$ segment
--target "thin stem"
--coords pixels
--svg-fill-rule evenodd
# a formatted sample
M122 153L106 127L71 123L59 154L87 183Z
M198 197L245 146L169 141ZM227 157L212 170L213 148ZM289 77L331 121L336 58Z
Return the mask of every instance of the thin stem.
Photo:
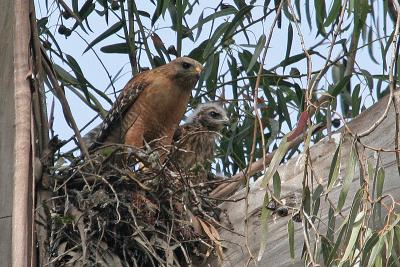
M138 73L138 69L136 56L135 45L135 37L134 24L134 20L132 10L132 0L128 0L127 4L128 10L128 36L126 36L127 44L128 44L129 54L130 63L132 68L132 75L134 75ZM123 10L122 13L124 13ZM127 25L123 26L126 27L126 26ZM125 28L124 31L125 33Z
M314 92L315 88L318 84L322 77L326 72L325 69L328 69L330 66L329 62L332 54L333 48L336 42L337 35L340 33L342 22L343 24L344 16L347 4L347 0L345 0L344 4L343 4L338 23L334 31L331 43L329 47L328 56L325 62L325 64L318 74L313 83L309 84L308 83L309 93L309 97L313 96L312 95L312 92ZM292 11L292 6L291 9Z
M177 55L178 57L181 56L182 46L182 16L183 12L182 8L183 8L182 4L182 0L176 0L177 19L176 23L177 41Z
M303 51L306 56L307 60L307 87L309 86L311 79L312 66L312 62L310 54L309 55L308 51L305 46L304 38L299 25L297 17L295 13L291 4L290 0L288 0L288 6L293 17L297 32L301 42L301 46ZM312 94L310 91L307 95L306 93L306 102L307 104L311 98L312 100Z
M135 1L131 1L133 12L135 14L137 25L138 23L140 33L141 33L143 43L145 47L145 51L147 55L149 61L153 69L155 66L151 53L147 40L146 34L142 23L140 17Z
M257 128L259 127L261 136L263 132L260 115L258 111L257 105L258 95L258 90L260 86L262 71L263 73L263 67L265 63L267 52L271 41L275 26L277 22L282 9L283 5L286 1L281 1L278 8L269 33L264 49L261 62L260 63L256 81L254 89L253 102L254 111L256 118L256 120L254 124L252 146L250 156L249 164L245 172L246 182L245 212L245 218L246 240L246 247L250 256L249 262L251 259L257 264L254 257L250 249L248 237L249 235L248 214L248 210L249 206L248 197L250 190L250 178L247 174L251 172L252 164L254 157L256 144ZM266 159L265 146L263 143L263 160L262 160L264 171L266 168Z
M395 69L395 64L397 61L397 45L400 26L400 6L397 0L391 2L396 6L397 13L397 17L394 31L393 36L392 47L392 54L391 63L389 67L389 79L390 85L389 89L390 93L386 107L384 112L382 115L377 121L373 123L371 127L357 135L360 137L363 137L368 135L378 127L384 120L386 118L393 100L393 97L396 84L395 75L394 73Z
M68 124L73 130L78 141L79 146L81 150L85 156L89 161L92 168L94 168L90 159L89 153L87 148L83 140L71 111L70 107L63 91L59 84L53 69L52 69L50 61L47 57L46 59L46 53L42 53L43 58L42 62L45 70L53 87L54 87L54 91L56 96L59 100L62 106L63 112Z

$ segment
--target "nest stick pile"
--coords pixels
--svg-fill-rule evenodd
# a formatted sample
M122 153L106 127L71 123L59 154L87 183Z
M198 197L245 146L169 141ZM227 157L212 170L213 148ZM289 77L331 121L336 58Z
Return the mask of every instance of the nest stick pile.
M201 266L209 255L216 254L222 259L222 250L217 229L220 224L218 220L220 212L215 201L208 198L205 188L209 185L192 185L190 174L177 170L172 171L167 161L161 165L157 153L148 152L138 149L121 146L108 147L108 153L97 153L92 156L90 161L78 160L65 164L61 158L48 170L49 174L43 183L52 196L38 205L45 212L37 216L37 223L47 229L43 244L49 256L47 266Z

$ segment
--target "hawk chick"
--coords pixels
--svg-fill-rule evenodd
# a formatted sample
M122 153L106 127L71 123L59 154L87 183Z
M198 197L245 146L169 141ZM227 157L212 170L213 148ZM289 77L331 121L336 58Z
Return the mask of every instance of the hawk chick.
M207 181L208 173L210 169L211 161L214 156L215 143L219 135L218 132L222 130L224 126L229 125L229 120L226 111L219 105L215 103L207 103L199 106L187 120L187 122L178 128L174 135L174 140L176 148L177 148L172 155L172 161L180 170L191 171L195 172L197 179L193 183L198 183Z
M112 107L102 124L96 138L95 142L90 147L91 150L104 143L120 143L134 146L139 148L143 146L145 142L150 142L156 140L158 145L170 145L172 141L173 135L186 109L187 104L191 95L191 91L198 79L202 70L202 65L197 61L187 57L180 57L167 64L145 72L139 73L128 82Z

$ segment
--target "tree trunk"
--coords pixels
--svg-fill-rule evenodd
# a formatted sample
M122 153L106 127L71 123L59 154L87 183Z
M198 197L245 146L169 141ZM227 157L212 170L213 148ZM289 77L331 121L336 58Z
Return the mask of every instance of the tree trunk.
M290 259L287 223L292 216L289 209L289 216L283 217L272 215L268 222L267 247L258 266L302 266L301 256L304 242L302 222L294 222L295 260ZM235 232L244 235L248 234L248 245L253 256L257 258L260 246L261 236L260 215L265 192L260 186L261 178L251 185L249 196L248 221L248 231L245 230L245 201L233 202L226 202L221 207L226 210ZM316 185L316 181L326 187L333 156L337 147L340 136L344 134L344 141L341 156L340 177L344 177L347 164L349 160L350 149L352 145L346 129L340 129L330 141L327 137L310 148L310 158L316 178L314 176L314 190ZM281 180L281 197L291 206L299 207L302 197L302 185L304 173L304 161L296 157L281 165L278 169ZM387 117L378 128L366 137L361 138L362 142L376 148L381 148L394 151L397 134L395 124L396 114L392 104ZM222 229L220 235L227 249L224 253L226 258L221 266L246 266L250 256L245 244L247 238ZM389 194L394 197L395 202L400 200L400 179L396 159L396 152L385 152L381 155L381 165L386 173L382 195ZM354 133L359 133L369 128L373 122L377 121L383 115L388 99L388 95L348 124L350 130ZM343 216L348 215L355 193L360 187L360 175L357 168L353 179L342 211ZM326 234L326 229L322 225L327 224L329 204L325 198L321 196L321 205L318 217L322 219L321 232ZM336 186L329 195L330 202L337 203L342 186ZM376 156L374 151L365 149L366 158L375 164ZM239 199L245 196L245 190L241 190L230 198ZM398 107L400 104L400 92L398 91L393 95ZM219 266L218 261L215 259L209 263L213 266ZM249 266L255 266L252 260Z

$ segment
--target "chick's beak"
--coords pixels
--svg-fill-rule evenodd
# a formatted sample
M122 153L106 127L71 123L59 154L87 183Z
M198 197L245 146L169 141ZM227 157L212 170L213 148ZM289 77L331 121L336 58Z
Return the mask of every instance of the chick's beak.
M225 126L229 126L230 124L230 120L227 118L223 120L223 125Z

